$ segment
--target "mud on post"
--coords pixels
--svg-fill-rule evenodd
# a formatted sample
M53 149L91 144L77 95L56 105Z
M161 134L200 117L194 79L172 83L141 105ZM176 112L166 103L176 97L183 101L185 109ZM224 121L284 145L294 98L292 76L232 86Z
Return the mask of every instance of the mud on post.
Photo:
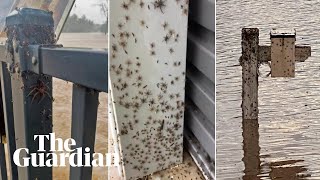
M274 29L270 31L271 46L259 46L259 28L242 28L242 55L239 60L242 67L242 116L243 120L257 120L259 111L258 108L258 86L259 68L261 64L265 63L269 64L271 71L270 70L271 77L295 77L295 62L304 62L307 58L311 56L311 46L302 45L295 45L296 33L294 30L278 30Z

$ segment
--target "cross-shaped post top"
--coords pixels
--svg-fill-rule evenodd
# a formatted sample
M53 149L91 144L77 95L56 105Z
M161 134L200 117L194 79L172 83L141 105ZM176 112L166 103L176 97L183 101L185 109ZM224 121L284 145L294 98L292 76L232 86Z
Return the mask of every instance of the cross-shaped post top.
M311 56L311 47L308 45L295 45L296 39L296 30L292 29L271 29L270 34L271 46L265 45L258 45L258 55L257 59L243 59L243 57L240 58L240 64L243 65L243 61L258 61L258 64L271 62L270 67L271 65L271 77L295 77L295 62L304 62L307 58ZM242 35L244 39L242 41L242 49L243 53L250 53L248 48L245 48L247 43L255 40L253 34L257 33L257 36L259 36L259 30L256 28L242 28Z

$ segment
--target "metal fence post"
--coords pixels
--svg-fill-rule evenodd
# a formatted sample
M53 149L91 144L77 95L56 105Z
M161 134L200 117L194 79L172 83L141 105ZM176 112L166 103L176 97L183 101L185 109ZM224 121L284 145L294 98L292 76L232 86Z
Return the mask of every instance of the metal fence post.
M259 29L255 28L243 28L242 31L242 56L240 60L240 63L242 67L242 115L243 119L250 120L258 119L258 65L259 43Z
M6 165L5 152L4 143L3 145L1 138L0 141L0 180L5 180L9 179L7 177L7 170Z
M14 164L13 159L13 154L16 149L15 135L14 128L14 120L13 113L12 98L11 79L10 74L6 66L6 63L2 62L0 62L0 69L1 83L1 87L4 116L6 135L7 142L8 148L8 154L9 158L8 167L8 171L12 180L18 180L18 173L17 166Z
M11 45L13 58L9 69L11 74L12 96L15 132L16 144L16 148L29 148L29 154L36 153L39 148L39 142L34 140L34 135L47 135L52 132L52 78L45 75L40 75L25 71L25 58L31 55L27 48L28 45L44 44L54 44L54 33L52 13L45 11L27 8L23 8L13 11L6 19L6 24L8 39L7 43ZM52 167L36 167L30 163L30 167L18 167L19 179L44 179L48 180L52 179ZM45 141L45 149L47 153L50 147L49 142ZM29 157L29 155L21 152L20 161L22 157ZM32 65L37 65L36 54Z
M86 87L74 84L73 86L72 105L72 125L71 136L77 143L75 148L79 148L82 147L82 152L85 152L86 147L90 147L90 154L92 155L94 151L95 138L97 117L97 113L99 101L99 92L92 89L86 88ZM70 167L70 180L90 180L92 177L92 166L88 167ZM92 161L92 157L90 161Z

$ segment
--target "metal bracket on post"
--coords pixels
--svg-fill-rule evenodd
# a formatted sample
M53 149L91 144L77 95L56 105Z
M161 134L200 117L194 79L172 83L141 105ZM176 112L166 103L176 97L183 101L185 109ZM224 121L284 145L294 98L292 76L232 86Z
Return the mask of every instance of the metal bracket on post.
M32 69L35 73L39 74L41 73L40 64L41 62L39 60L39 49L41 45L30 45L27 50L28 52L25 58L26 60L22 62L21 66L25 67L26 69L22 69L22 71L28 70L28 69Z
M40 74L43 72L41 63L42 63L40 54L40 48L43 47L54 48L59 47L59 48L64 46L61 45L29 45L26 51L28 52L24 54L27 55L24 57L25 61L21 62L24 63L20 65L23 67L25 67L26 68L21 70L23 71L31 71L35 73Z

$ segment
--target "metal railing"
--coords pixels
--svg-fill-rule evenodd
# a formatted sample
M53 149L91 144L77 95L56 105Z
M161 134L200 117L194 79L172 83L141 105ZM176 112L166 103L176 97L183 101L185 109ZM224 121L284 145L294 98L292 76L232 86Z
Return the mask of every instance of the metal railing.
M71 136L77 143L76 147L89 147L92 154L94 149L99 92L107 92L108 84L108 74L105 72L108 67L108 57L106 51L64 48L60 45L55 45L53 25L52 13L40 10L26 8L22 8L15 11L8 16L6 20L6 26L8 39L5 46L0 46L0 61L1 89L3 101L5 133L0 135L6 137L6 141L8 145L7 152L9 158L8 167L6 164L4 142L0 140L0 180L5 180L10 176L13 180L24 179L44 179L48 180L52 179L52 167L17 167L13 161L13 154L16 149L21 148L28 148L31 153L35 153L38 149L39 144L34 141L34 135L47 135L52 132L52 77L62 79L73 83L72 108L72 123ZM70 179L83 180L92 178L92 167L70 167ZM46 141L45 146L46 153L49 153L50 145Z

